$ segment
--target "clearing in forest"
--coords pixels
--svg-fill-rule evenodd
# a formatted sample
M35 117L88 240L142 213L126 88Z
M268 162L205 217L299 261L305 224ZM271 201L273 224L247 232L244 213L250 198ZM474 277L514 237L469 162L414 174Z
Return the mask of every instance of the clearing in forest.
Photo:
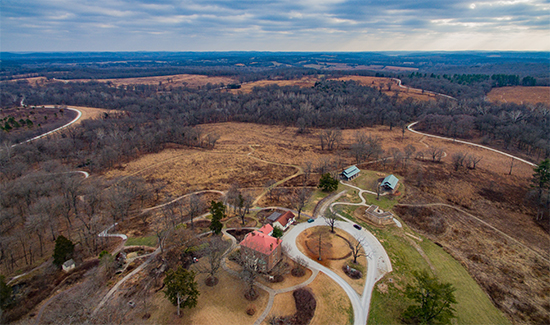
M494 88L489 92L487 96L491 102L499 103L534 104L541 103L550 104L550 87L530 87L516 86L514 87L504 87Z

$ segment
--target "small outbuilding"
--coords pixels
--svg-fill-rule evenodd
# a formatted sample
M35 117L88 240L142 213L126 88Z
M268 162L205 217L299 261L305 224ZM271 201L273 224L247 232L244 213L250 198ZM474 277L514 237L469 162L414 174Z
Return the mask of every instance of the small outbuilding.
M399 181L399 179L392 174L392 175L387 176L382 182L381 186L387 189L392 191L396 189Z
M360 171L355 165L352 166L344 170L341 174L341 175L343 179L348 181L358 176L358 175Z
M393 214L390 212L385 212L379 209L379 207L375 205L371 205L365 212L365 217L371 221L372 222L379 225L386 225L393 224Z
M62 269L64 272L68 272L76 267L76 264L74 260L72 259L70 259L68 260L62 264Z

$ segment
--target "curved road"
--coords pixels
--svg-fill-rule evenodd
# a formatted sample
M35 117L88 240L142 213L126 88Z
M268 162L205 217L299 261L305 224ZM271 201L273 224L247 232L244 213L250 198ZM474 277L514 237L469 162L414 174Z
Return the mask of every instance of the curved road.
M407 129L413 133L429 137L460 143L469 145L481 148L492 151L497 153L517 160L527 164L534 167L537 166L537 165L521 158L512 155L489 147L461 140L454 139L425 133L417 131L412 129L412 125L413 126L420 122L417 121L412 123L407 126Z
M83 113L79 110L74 108L66 107L66 109L71 110L77 112L77 116L71 121L69 123L57 128L53 130L40 135L27 140L11 146L11 147L15 147L15 146L33 141L41 138L58 131L68 127L76 122L81 118L82 114ZM54 106L43 106L49 108L54 108Z

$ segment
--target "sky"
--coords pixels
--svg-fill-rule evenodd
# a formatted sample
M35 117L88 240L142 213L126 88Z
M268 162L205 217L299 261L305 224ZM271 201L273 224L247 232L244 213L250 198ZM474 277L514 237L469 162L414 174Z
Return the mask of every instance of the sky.
M0 0L0 51L12 52L21 51L47 52L56 51L452 51L473 50L550 51L550 2L546 0L412 0L272 0L157 0Z

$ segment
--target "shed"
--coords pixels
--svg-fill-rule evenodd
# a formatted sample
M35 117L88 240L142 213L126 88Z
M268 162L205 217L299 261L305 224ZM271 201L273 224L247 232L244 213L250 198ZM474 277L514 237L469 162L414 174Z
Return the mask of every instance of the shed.
M352 179L358 175L360 171L355 165L352 166L346 169L341 173L342 177L346 180L348 180Z
M381 186L391 190L395 190L399 181L398 177L397 179L393 174L391 175L390 175L385 178L384 179L381 185Z
M62 268L64 272L68 272L76 267L75 261L72 259L70 259L68 260L62 264Z

